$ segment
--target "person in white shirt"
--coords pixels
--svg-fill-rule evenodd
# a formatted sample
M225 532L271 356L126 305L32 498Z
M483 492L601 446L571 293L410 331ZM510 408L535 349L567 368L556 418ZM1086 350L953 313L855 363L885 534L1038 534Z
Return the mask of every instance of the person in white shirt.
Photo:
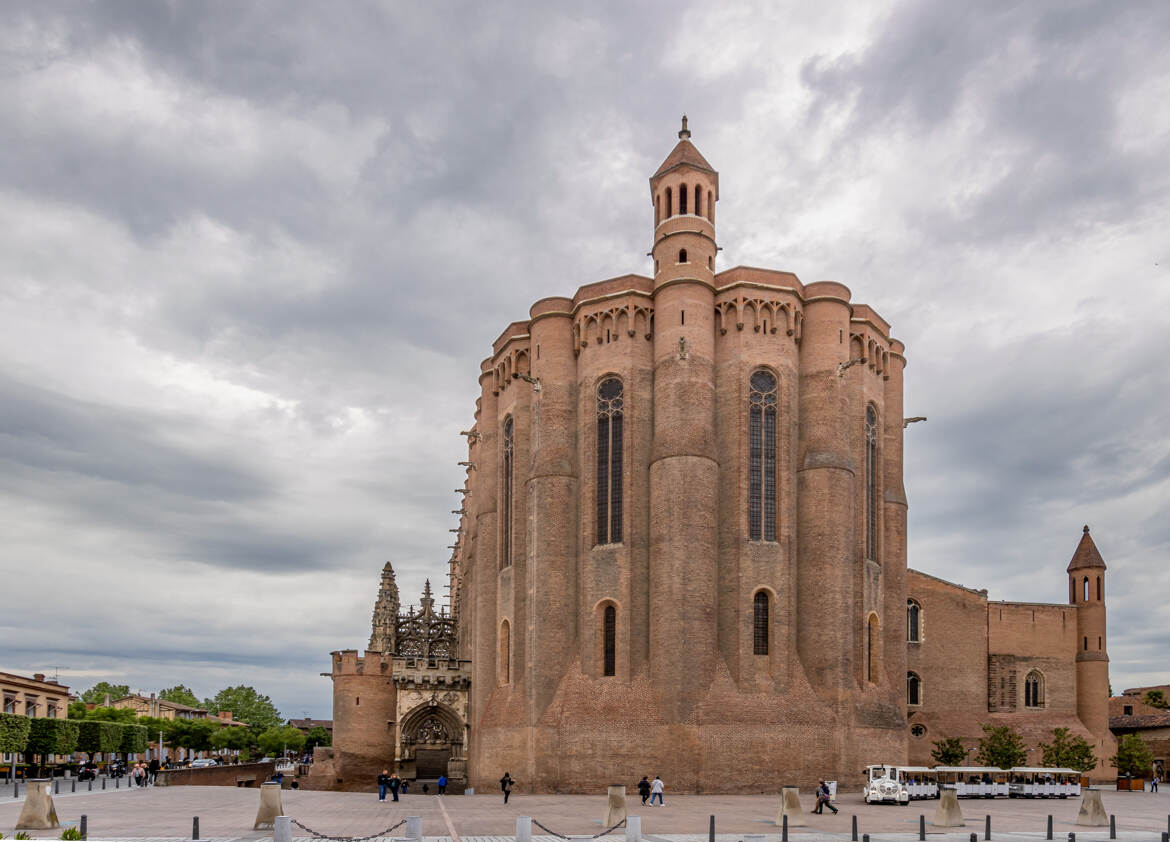
M657 774L651 785L651 790L650 805L653 806L656 798L658 802L658 806L663 806L663 797L664 783Z

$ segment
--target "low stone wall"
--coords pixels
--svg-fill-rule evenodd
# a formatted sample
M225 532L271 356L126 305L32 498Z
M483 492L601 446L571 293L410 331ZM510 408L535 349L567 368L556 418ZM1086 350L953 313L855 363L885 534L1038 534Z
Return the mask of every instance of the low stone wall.
M275 764L271 762L163 770L159 771L156 783L159 786L242 786L256 787L268 780L275 774Z

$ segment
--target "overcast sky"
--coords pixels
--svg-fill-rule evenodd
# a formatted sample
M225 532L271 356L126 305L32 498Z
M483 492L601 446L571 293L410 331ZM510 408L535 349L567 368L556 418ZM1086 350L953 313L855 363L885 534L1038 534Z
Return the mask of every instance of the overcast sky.
M694 142L721 175L719 268L751 264L844 283L888 320L907 347L906 414L930 416L905 434L911 566L1007 600L1065 601L1065 568L1087 523L1109 567L1109 645L1113 688L1170 681L1170 202L1170 3L1134 1L707 3L30 2L5 3L0 60L0 670L55 673L79 690L105 679L148 691L183 682L205 697L230 684L255 684L289 716L330 716L329 651L365 647L381 564L393 561L405 599L414 602L426 576L443 584L454 517L480 362L501 330L539 298L627 272L650 274L651 209L647 179L674 145L680 114L688 113Z

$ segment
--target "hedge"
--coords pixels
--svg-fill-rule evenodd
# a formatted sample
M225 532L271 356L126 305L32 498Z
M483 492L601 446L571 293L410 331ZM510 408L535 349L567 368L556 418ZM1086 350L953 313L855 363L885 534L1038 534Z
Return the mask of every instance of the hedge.
M118 751L125 753L141 753L147 751L148 741L148 733L146 726L131 724L119 725L122 729L122 739Z
M123 725L115 722L96 720L84 720L79 722L79 735L77 745L77 750L85 752L91 755L97 753L106 753L119 751L123 740Z
M32 720L28 717L5 713L0 713L0 753L24 752L27 744Z
M31 725L27 744L24 749L25 752L39 755L60 754L70 754L76 750L79 732L79 723L68 719L35 718L30 720Z

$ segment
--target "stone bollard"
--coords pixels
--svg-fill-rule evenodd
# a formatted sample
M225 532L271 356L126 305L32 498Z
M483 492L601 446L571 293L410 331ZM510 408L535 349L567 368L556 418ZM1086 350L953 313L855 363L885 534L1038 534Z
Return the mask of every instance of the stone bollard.
M273 829L276 817L284 814L281 798L281 785L274 782L264 782L260 788L260 802L253 830L264 830Z
M417 816L407 816L406 837L415 840L421 840L422 836L422 832L421 817Z
M642 842L641 823L641 816L627 816L626 823L626 842Z
M622 785L609 785L607 793L607 809L602 828L607 829L625 820L627 816L626 795L626 787Z
M34 779L26 782L25 791L25 800L19 817L15 826L16 830L29 829L55 829L60 827L52 798L52 783L46 779Z
M1101 827L1108 826L1109 820L1103 806L1100 789L1090 788L1084 792L1078 815L1075 824L1079 826L1086 826Z
M955 789L944 789L940 794L940 799L931 825L938 827L959 827L964 825L962 813L957 800L957 793Z
M276 817L274 823L274 838L273 842L292 842L291 821L291 817L281 815Z
M516 842L531 842L532 819L528 816L518 816L516 820L516 827L515 836Z
M799 797L799 788L795 786L782 786L782 803L776 819L776 825L783 825L784 816L788 817L789 827L806 826L807 822L804 818L803 811Z

